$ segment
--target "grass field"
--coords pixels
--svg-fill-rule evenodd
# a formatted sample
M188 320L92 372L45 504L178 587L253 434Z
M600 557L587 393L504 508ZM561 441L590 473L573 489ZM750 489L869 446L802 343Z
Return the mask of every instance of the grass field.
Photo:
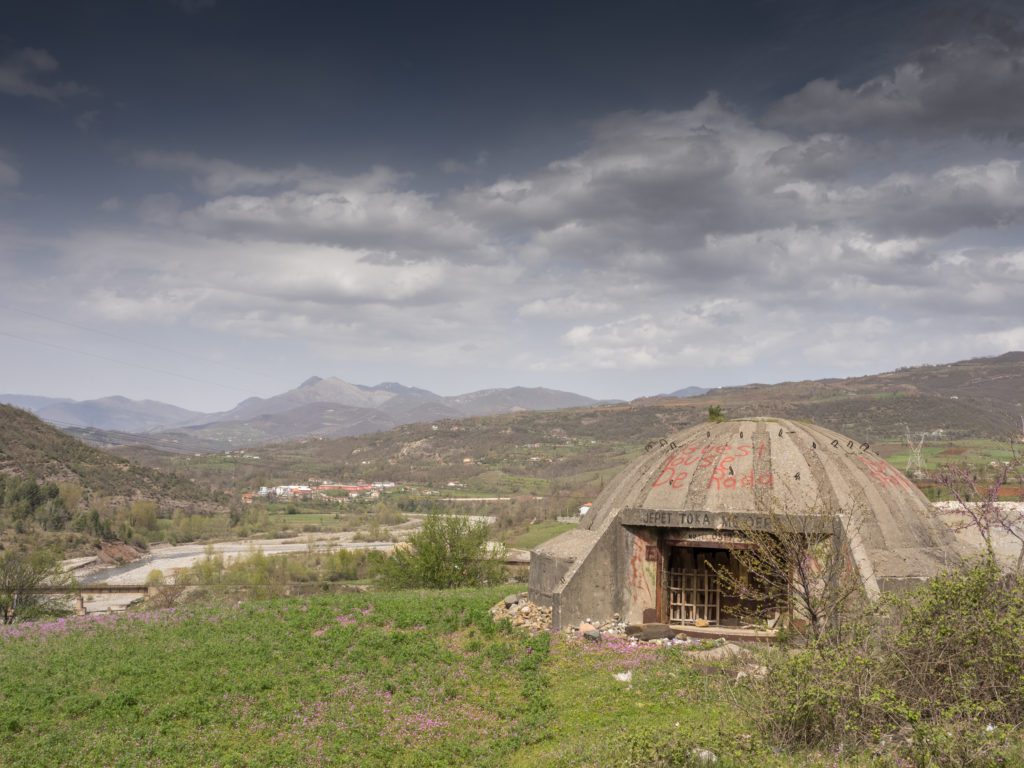
M0 632L0 764L8 768L32 766L516 766L653 765L652 755L674 754L690 765L694 748L714 750L720 766L821 766L838 764L822 755L782 756L763 743L742 705L747 690L715 663L698 663L679 649L636 648L615 641L596 646L544 634L533 636L492 623L486 609L513 586L446 592L369 593L247 603L237 608L200 608L59 621ZM625 671L633 675L628 682L614 678Z
M926 441L922 446L921 457L926 470L933 470L945 464L956 463L964 463L972 465L987 465L993 461L1007 461L1013 459L1014 451L1008 442L980 439L951 441ZM902 469L906 466L909 452L906 442L882 444L878 446L879 453L897 468ZM1024 454L1024 446L1017 444L1015 448L1018 456Z
M565 523L554 521L544 521L531 525L528 530L513 539L509 545L516 548L529 550L550 539L560 534L577 527L576 523Z

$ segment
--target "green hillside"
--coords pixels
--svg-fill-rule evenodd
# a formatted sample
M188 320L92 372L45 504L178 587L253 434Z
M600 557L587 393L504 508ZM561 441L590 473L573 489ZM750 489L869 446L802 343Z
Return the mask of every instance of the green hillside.
M12 406L0 405L0 473L47 482L79 484L86 492L110 497L147 498L177 502L210 502L212 498L209 491L176 475L162 473L97 449L71 437L29 413Z
M174 474L139 465L85 444L58 430L29 413L12 406L0 405L0 550L12 546L52 546L68 554L81 552L99 539L122 539L145 545L144 532L157 530L158 517L169 518L176 514L207 515L224 512L223 498L201 485Z
M901 368L895 371L860 377L723 388L699 397L676 402L685 408L704 407L712 403L722 404L730 417L765 414L807 420L869 442L902 439L906 427L915 433L932 432L946 439L985 438L1000 440L1020 434L1024 403L1024 352L1012 352L993 358L980 358L948 364Z

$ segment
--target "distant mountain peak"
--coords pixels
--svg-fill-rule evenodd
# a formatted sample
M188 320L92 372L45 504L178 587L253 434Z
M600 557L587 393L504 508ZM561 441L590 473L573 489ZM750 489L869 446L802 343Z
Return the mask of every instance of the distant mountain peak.
M396 395L408 395L432 399L440 399L440 396L428 390L421 388L407 386L397 382L382 382L374 386L366 388L372 391L387 392Z
M300 389L314 386L318 384L323 381L323 378L316 376L312 376L300 384L298 388Z
M683 398L696 397L708 393L711 389L697 386L688 386L675 391L669 394L668 397Z

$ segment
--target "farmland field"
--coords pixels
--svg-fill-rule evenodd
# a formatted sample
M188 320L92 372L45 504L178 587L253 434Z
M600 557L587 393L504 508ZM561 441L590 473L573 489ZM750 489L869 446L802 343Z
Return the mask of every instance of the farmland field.
M1015 449L1018 456L1024 453L1024 446L1018 443L1014 445L1008 442L984 439L963 439L952 441L937 440L931 441L927 440L923 443L921 451L922 462L926 470L933 470L945 464L962 463L973 465L987 465L993 461L1008 461L1013 458ZM906 466L909 452L908 445L904 442L881 444L878 448L880 454L900 470Z

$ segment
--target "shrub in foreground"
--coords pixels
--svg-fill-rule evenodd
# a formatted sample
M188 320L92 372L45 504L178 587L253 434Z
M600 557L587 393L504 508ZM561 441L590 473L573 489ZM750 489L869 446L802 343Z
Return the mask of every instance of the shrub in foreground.
M771 739L780 743L840 749L871 747L921 766L995 765L1006 736L1024 724L1024 583L1002 576L992 559L937 578L911 594L889 599L861 621L859 626L839 643L821 642L796 655L779 655L756 700L762 709L757 718Z

